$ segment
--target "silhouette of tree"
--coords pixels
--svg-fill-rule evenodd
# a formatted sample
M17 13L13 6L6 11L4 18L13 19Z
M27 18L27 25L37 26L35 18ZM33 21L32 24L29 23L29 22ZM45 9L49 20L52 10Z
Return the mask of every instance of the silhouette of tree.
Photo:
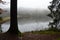
M10 27L8 31L2 34L0 34L0 40L20 40L18 36L18 31L19 33L18 29L17 18L17 0L11 0L11 4L10 8L11 6L10 13Z
M58 26L57 25L59 24L60 18L60 0L53 0L51 3L50 1L51 5L49 6L48 7L51 12L51 13L46 16L48 16L52 18L53 20L53 22L48 24L52 26L55 25L56 29Z
M10 8L11 6L10 13L10 18L11 16L10 23L10 27L8 31L9 33L13 34L18 35L18 28L17 17L17 0L11 0L11 4Z

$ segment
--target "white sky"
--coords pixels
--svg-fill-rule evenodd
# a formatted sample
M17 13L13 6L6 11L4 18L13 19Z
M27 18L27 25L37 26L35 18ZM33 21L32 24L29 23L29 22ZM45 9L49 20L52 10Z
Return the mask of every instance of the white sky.
M42 9L40 8L47 9L48 5L50 5L50 3L49 2L53 0L17 0L18 2L17 6L18 4L18 8L22 7L27 8L31 8L36 9L34 8L40 9L38 8ZM6 7L10 7L10 4L6 4ZM2 1L10 2L10 0L4 0ZM0 3L0 7L3 7L5 6L2 6Z
M50 3L49 2L53 0L18 0L18 7L30 8L39 8L37 9L41 8L46 9L47 7Z

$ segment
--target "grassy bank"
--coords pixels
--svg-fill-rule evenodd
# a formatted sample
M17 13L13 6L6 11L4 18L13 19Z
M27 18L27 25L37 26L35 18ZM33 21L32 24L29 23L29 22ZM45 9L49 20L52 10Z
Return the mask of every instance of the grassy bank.
M60 32L54 31L48 31L44 30L42 31L34 31L22 33L19 34L19 36L24 36L24 34L32 33L33 34L44 34L51 35L60 34Z

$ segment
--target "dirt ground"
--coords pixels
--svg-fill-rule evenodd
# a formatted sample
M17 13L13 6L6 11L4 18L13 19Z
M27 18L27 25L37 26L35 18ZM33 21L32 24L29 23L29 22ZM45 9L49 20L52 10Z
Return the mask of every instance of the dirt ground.
M26 35L25 33L23 37L21 37L21 40L57 40L55 39L60 38L60 34L49 35L47 34L37 34L27 33Z
M37 34L27 33L25 34L21 37L15 36L17 35L5 34L0 34L0 40L57 40L55 39L60 38L60 34L49 35L47 34Z

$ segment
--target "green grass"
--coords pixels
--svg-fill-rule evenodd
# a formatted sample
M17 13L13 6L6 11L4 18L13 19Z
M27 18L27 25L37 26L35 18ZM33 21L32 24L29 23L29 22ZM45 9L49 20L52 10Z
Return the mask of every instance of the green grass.
M27 32L19 34L20 36L24 36L25 33L29 33L36 34L45 34L49 35L60 34L60 30L59 30L55 28L49 28L48 30L44 30L36 31Z
M25 36L23 35L27 33L38 34L45 34L49 35L60 34L60 32L51 31L47 31L46 30L42 31L31 31L31 32L19 33L19 36L21 37ZM56 39L59 40L60 38Z
M60 40L60 38L55 39L58 40Z
M34 31L30 33L37 34L60 34L60 32L50 31Z

